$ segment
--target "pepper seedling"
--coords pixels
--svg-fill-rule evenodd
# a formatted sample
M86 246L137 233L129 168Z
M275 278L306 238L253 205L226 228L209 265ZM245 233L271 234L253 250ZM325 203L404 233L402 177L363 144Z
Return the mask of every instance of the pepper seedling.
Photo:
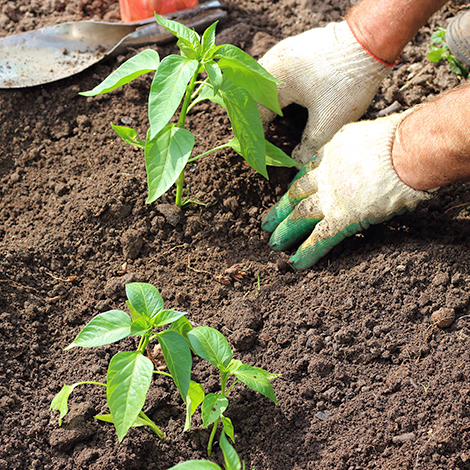
M432 44L429 47L430 51L427 56L430 61L434 63L437 63L443 60L448 62L449 68L454 74L467 78L469 73L467 69L450 51L445 41L445 34L446 30L443 28L439 28L431 34L431 40Z
M84 381L69 385L65 385L52 401L50 408L59 411L59 426L68 411L68 400L70 395L78 385L92 384L106 387L107 402L111 414L95 416L100 420L113 423L116 429L119 441L123 440L130 427L146 425L162 439L166 436L143 411L146 396L150 386L153 374L160 374L172 378L185 402L189 388L199 388L190 379L192 364L192 358L188 341L183 334L192 327L182 312L164 309L164 302L159 292L154 286L144 283L131 283L126 285L127 304L130 314L120 310L113 310L97 315L84 327L73 342L64 349L69 350L76 347L97 347L116 342L130 336L140 336L140 341L136 351L119 352L112 357L107 371L106 382ZM155 370L152 360L144 355L150 342L157 339L169 372ZM157 332L153 331L166 325L171 325L166 330Z
M180 207L190 202L189 196L183 199L185 166L212 152L230 147L244 158L251 167L268 179L267 165L292 167L298 164L282 151L264 138L263 126L258 109L257 102L282 116L278 99L277 86L278 81L250 56L239 48L229 44L216 46L215 41L215 31L217 22L208 27L201 36L181 23L155 15L157 22L177 37L180 55L172 54L161 60L157 52L151 49L145 50L125 62L92 90L80 93L85 96L94 96L109 92L133 80L143 74L155 71L148 99L149 128L145 140L138 139L136 129L112 124L113 128L122 139L134 146L144 150L148 187L147 203L152 203L164 194L176 183L176 193L175 204ZM210 100L225 108L235 136L228 142L197 155L192 155L195 137L185 126L188 111L203 100ZM171 122L180 106L178 122ZM203 80L199 79L203 71L208 76Z
M219 423L222 422L223 430L234 443L234 429L231 420L223 414L228 407L228 396L234 385L241 381L250 388L277 403L276 397L270 381L281 374L273 374L260 368L245 364L238 360L233 359L233 352L226 338L214 328L201 326L188 331L187 335L193 351L200 357L206 360L219 370L221 382L221 393L209 393L202 399L201 412L203 423L203 429L213 424L208 444L208 455L211 455L212 447ZM236 378L230 383L230 377Z
M68 411L68 399L76 386L91 384L105 387L110 414L94 416L100 420L114 424L120 442L131 427L147 426L163 440L166 434L142 411L153 374L160 374L172 378L186 406L185 431L191 429L191 419L200 404L204 429L213 423L208 445L209 457L220 420L224 431L234 442L234 430L231 420L223 414L229 405L227 397L235 384L239 381L277 403L270 380L280 376L233 359L233 353L225 337L213 328L204 326L193 328L182 312L164 309L164 302L158 290L152 285L145 283L131 283L126 285L127 304L130 314L120 310L113 310L97 315L83 328L66 350L78 347L98 347L113 343L130 336L141 337L136 351L119 352L111 358L106 377L106 383L83 381L70 385L65 384L53 400L49 409L59 411L59 426ZM191 351L219 369L221 380L221 392L205 394L202 385L190 379L192 364ZM154 369L154 359L148 347L155 338L159 344L169 372ZM153 330L170 324L168 329L157 332ZM229 384L229 380L232 376L236 379ZM143 355L147 351L149 357Z

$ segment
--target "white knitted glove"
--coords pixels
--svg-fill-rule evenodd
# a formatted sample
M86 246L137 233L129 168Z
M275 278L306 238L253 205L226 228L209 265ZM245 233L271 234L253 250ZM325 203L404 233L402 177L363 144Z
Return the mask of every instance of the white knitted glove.
M302 163L309 161L317 150L327 143L344 124L355 121L363 115L376 93L383 79L389 74L391 67L387 66L375 59L365 51L352 34L347 23L343 22L330 24L324 28L313 29L294 37L283 40L269 51L259 61L272 75L283 82L278 87L281 108L296 103L308 109L309 117L301 142L293 152L292 158ZM274 117L273 113L264 107L261 111L262 120L266 123Z
M313 160L303 167L287 192L263 220L263 229L273 233L270 240L271 247L276 250L284 250L299 241L308 237L290 261L296 269L304 269L311 266L345 238L369 227L369 225L379 223L408 210L413 210L420 201L431 198L433 190L429 192L417 191L404 184L398 177L392 165L391 157L392 145L398 126L410 111L386 117L372 121L364 121L346 125L318 152L319 164Z

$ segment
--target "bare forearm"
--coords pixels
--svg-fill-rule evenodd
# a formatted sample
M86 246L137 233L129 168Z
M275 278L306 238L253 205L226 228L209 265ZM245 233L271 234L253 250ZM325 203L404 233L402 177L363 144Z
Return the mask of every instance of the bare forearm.
M423 105L405 119L400 126L392 150L392 161L397 174L404 183L418 190L427 190L465 179L470 178L470 85L464 84L432 101Z
M361 44L368 50L384 62L393 63L398 57L406 45L416 34L429 18L447 2L446 0L390 0L386 2L374 0L362 0L351 9L347 17L347 22L353 33Z

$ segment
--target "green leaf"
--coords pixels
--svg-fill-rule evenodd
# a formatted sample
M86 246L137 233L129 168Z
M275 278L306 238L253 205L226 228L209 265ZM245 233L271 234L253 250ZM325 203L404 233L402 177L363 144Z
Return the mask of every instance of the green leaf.
M449 67L450 71L456 74L457 75L462 75L462 73L460 67L453 61L449 60L448 63L449 63Z
M188 334L188 338L193 349L197 355L211 363L214 366L220 369L225 368L231 359L233 354L229 344L224 336L214 328L202 326L201 327L193 328Z
M176 321L171 324L169 328L170 329L176 331L182 335L183 337L187 338L187 333L192 330L192 326L188 319L187 318L183 316Z
M243 364L240 360L236 360L232 359L229 364L227 370L231 375L243 365Z
M219 105L225 109L225 104L221 95L220 91L214 95L214 90L208 77L204 82L204 86L202 86L197 97L196 97L192 103L193 105L205 100L209 100Z
M145 161L147 172L149 194L146 202L150 203L156 200L168 190L175 182L187 164L193 148L195 139L191 132L185 129L178 128L174 125L169 125L164 128L152 141L148 141L145 151Z
M250 388L269 398L276 403L278 403L269 379L273 379L281 375L279 374L272 374L260 368L245 364L234 372L235 377L237 378Z
M176 321L185 315L185 312L181 312L174 310L163 310L154 318L153 323L153 327L155 328L170 324Z
M213 87L206 85L201 88L201 89L198 95L192 104L198 103L205 100L209 100L225 108L226 108L223 98L220 91L215 95L213 95ZM222 82L219 88L226 90L226 91L238 88L227 78L222 75ZM209 79L207 79L206 82L209 83Z
M206 61L208 61L214 59L214 58L217 53L224 45L218 45L220 46L214 45L205 52L203 60Z
M192 362L191 352L188 344L186 340L182 335L175 331L169 329L157 334L158 340L161 347L164 358L169 371L184 401L188 393L190 381L190 377Z
M224 456L225 466L225 470L241 470L241 462L239 457L232 445L229 442L226 437L223 431L220 438L220 446L222 450Z
M444 51L441 49L436 49L438 50L433 50L429 52L427 56L430 61L434 63L435 63L439 62L442 58Z
M266 165L270 166L283 167L294 167L300 164L294 160L278 147L266 140L265 141L266 161Z
M186 44L187 48L191 46L196 50L200 44L200 37L195 31L191 29L179 22L165 18L156 14L155 15L156 21L162 26L169 31L179 39Z
M152 329L152 325L150 324L148 319L141 317L132 323L130 336L138 336L143 335Z
M189 81L196 71L199 65L198 60L188 59L179 55L171 55L164 58L158 68L151 85L148 104L148 112L150 124L150 141L163 129L175 113L183 98Z
M256 103L246 91L240 88L236 88L231 90L220 89L235 136L237 137L240 147L241 154L250 166L268 179L265 155L265 143L263 127Z
M445 29L443 28L439 28L431 34L431 42L435 44L439 44L443 42L445 37Z
M136 311L128 300L125 301L127 307L128 307L131 314L131 317L133 321L136 321L140 319L145 318L140 313Z
M154 319L162 310L164 306L164 302L157 288L150 284L146 283L136 283L130 283L125 286L127 297L131 306L144 318L150 320Z
M94 418L104 422L114 424L111 414L104 414L102 415L98 415L94 416ZM147 423L138 416L137 416L136 420L132 426L130 427L136 427L147 426Z
M280 81L276 79L255 60L251 56L235 46L227 44L222 46L214 56L214 59L220 59L218 63L224 75L237 86L242 88L248 92L255 101L263 105L282 116L282 112L279 104L277 87L276 83Z
M205 395L202 385L194 381L190 381L190 385L188 391L188 395L191 399L191 405L190 412L192 416L199 405L203 402Z
M234 432L234 428L232 422L229 418L222 415L221 419L223 426L224 431L227 435L233 441L231 442L235 442Z
M133 80L139 76L155 70L159 67L160 62L158 53L155 50L147 49L136 55L125 62L96 87L89 91L78 93L83 96L94 96L101 94L107 93Z
M186 461L176 465L170 468L169 470L222 470L221 467L211 461L203 460L198 461L194 460L189 460L191 461Z
M65 350L71 349L75 347L95 347L104 345L118 341L128 336L130 332L132 322L128 314L119 310L112 310L101 314L93 318L80 332L76 338Z
M185 412L185 422L183 432L185 432L191 429L192 423L192 414L191 416L192 403L191 399L189 395L187 395L185 402L186 407Z
M294 167L300 164L290 157L279 148L271 143L265 139L266 165L270 166L289 167ZM227 144L236 152L241 155L241 148L238 139L234 136Z
M205 428L212 423L218 419L221 415L228 407L228 399L217 394L212 393L205 396L201 406L201 411L203 422L203 428Z
M216 21L205 30L202 37L202 56L204 56L214 45L215 47L215 32L218 22L219 21Z
M52 401L50 406L50 410L58 410L60 414L59 417L59 426L61 426L63 417L68 413L68 399L75 387L79 385L79 383L71 385L64 384L60 392L56 395Z
M454 73L459 76L462 76L466 78L468 76L468 72L464 65L459 61L452 55L449 54L448 60L449 64L449 69Z
M218 91L222 84L223 76L219 66L216 62L212 61L204 64L204 69L208 76L208 83L212 84L212 89L213 95L216 95ZM206 87L209 89L211 87Z
M137 132L135 129L123 126L117 126L112 123L111 125L114 130L119 136L124 141L136 147L143 149L145 148L145 141L137 138Z
M182 40L178 40L177 42L177 46L178 46L180 50L181 56L186 58L189 59L197 59L197 53L192 45L188 46L187 42Z
M191 418L194 413L199 405L203 402L205 395L202 385L194 381L190 381L188 391L185 402L186 406L186 418L185 422L184 431L190 430L191 426Z
M134 424L139 413L143 408L148 390L151 382L153 371L153 364L150 359L146 358L139 351L132 351L128 352L121 352L112 357L107 372L107 400L116 429L118 436L119 442L121 442L130 428Z

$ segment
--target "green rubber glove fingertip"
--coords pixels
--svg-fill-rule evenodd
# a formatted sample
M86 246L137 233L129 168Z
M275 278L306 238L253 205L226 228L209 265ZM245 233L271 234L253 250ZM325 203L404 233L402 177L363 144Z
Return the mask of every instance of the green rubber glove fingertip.
M290 216L283 221L276 229L272 235L270 241L271 248L276 251L281 251L287 249L298 242L307 238L321 219L315 218L297 218Z
M289 263L295 270L299 271L307 269L311 267L317 263L322 256L317 253L312 246L311 249L303 249L299 248L295 255L294 255L289 259Z
M261 227L263 231L270 233L274 232L278 225L279 225L280 221L277 220L276 214L272 214L274 208L272 208L269 214L263 218Z
M334 247L346 238L346 237L358 232L361 228L361 225L357 223L352 223L343 230L330 237L322 239L314 243L305 242L298 250L295 255L289 261L296 270L300 270L308 268L314 265Z
M292 200L287 193L282 196L282 197L271 209L267 216L264 217L262 223L262 229L267 232L273 232L283 220L290 215L294 208L297 202L297 201Z

